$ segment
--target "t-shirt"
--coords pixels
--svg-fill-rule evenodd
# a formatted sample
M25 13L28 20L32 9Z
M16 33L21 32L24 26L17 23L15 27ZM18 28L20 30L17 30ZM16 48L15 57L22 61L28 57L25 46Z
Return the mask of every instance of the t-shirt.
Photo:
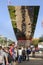
M22 55L22 50L20 48L18 51L18 55Z
M9 51L9 52L12 56L14 53L14 48L10 48Z

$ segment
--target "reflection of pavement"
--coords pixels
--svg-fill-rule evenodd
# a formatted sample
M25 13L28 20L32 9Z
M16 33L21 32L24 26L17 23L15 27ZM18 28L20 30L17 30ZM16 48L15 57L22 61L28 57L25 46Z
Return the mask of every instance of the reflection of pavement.
M39 61L35 60L34 61L32 60L28 61L22 61L24 62L17 64L20 65L43 65L43 60L37 60Z

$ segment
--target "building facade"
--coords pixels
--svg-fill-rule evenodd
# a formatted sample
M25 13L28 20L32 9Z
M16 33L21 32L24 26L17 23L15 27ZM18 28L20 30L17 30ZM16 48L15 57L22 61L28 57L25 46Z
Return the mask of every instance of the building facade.
M34 34L35 29L38 16L39 8L39 6L8 6L8 8L10 15L13 27L16 37L18 41L18 44L21 45L26 45L24 46L28 45L27 46L29 45L32 38ZM13 16L13 14L14 14L14 15ZM12 16L12 17L11 18L11 16ZM15 18L14 19L14 17L15 17Z

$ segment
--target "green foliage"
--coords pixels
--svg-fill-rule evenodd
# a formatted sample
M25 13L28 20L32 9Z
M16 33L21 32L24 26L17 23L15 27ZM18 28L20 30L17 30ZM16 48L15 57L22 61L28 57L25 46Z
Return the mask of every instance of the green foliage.
M43 37L42 35L39 39L39 42L43 42Z
M13 6L8 6L8 8L10 15L11 19L15 19L16 18L15 11L15 7Z
M6 46L12 43L13 41L9 39L8 41L6 37L0 37L0 43L2 46ZM7 45L7 43L8 43L8 44Z
M15 21L12 21L12 24L13 28L16 28L17 26Z
M8 8L10 15L13 28L16 28L17 27L16 23L15 19L16 21L16 14L15 16L16 9L15 11L15 6L8 6Z
M0 40L0 44L3 43L3 39L1 37Z
M39 42L39 39L34 39L32 42L35 47L37 47Z

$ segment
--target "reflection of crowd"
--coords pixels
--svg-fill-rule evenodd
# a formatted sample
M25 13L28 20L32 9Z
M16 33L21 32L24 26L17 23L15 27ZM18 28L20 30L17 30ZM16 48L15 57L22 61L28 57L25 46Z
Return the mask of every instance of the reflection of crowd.
M14 65L15 62L18 62L19 63L26 60L29 60L29 54L31 53L31 49L29 45L27 48L23 47L19 47L19 49L16 45L15 47L15 43L13 43L8 46L10 47L4 47L3 49L1 45L0 48L0 65L7 65L5 64L10 65Z

